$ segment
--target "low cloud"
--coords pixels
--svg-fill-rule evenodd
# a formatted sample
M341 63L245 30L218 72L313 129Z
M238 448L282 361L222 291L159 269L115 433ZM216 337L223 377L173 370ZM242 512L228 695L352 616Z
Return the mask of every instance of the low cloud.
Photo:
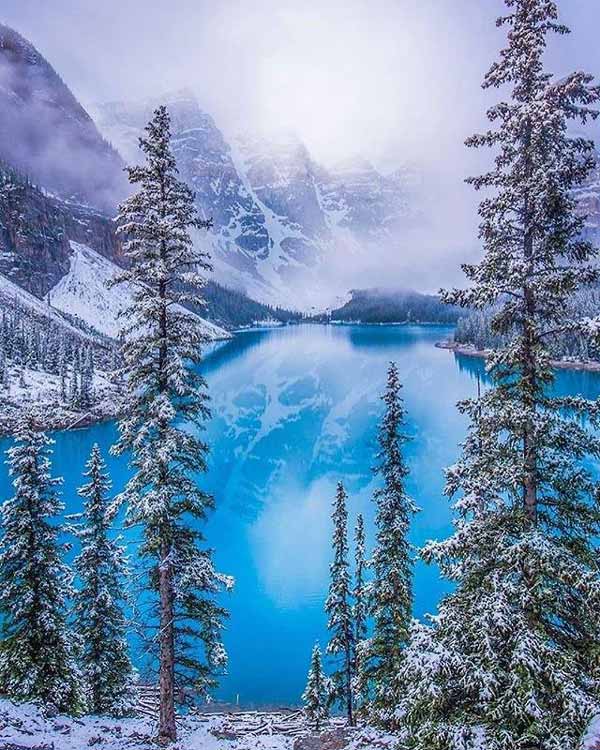
M315 158L326 165L360 152L380 169L391 170L407 162L419 165L425 176L422 226L378 248L349 272L342 255L331 265L331 277L343 275L345 286L377 284L393 273L402 284L429 290L459 279L458 264L478 253L476 199L463 179L484 169L489 155L468 151L463 144L466 136L485 127L485 110L499 94L481 89L482 78L504 41L504 30L495 28L494 18L505 9L502 0L327 0L317 3L288 0L259 0L251 4L237 0L179 0L175 3L108 0L102 4L69 0L41 3L37 0L3 0L2 17L32 40L55 66L87 107L99 100L138 99L185 86L190 86L227 136L240 131L292 129L300 135ZM600 50L595 39L600 13L597 0L581 0L576 4L561 2L563 19L575 33L550 44L549 63L558 75L577 67L600 73Z

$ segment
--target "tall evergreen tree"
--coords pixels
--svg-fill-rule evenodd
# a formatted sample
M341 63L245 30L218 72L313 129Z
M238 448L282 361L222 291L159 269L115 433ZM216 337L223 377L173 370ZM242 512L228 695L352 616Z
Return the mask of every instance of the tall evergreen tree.
M368 656L370 644L367 639L368 630L367 625L368 606L367 587L365 577L367 562L365 556L365 532L363 515L359 514L357 518L354 537L355 549L355 570L353 595L354 601L353 609L355 646L353 674L353 691L356 711L362 710L368 699Z
M72 365L70 387L69 394L70 404L76 409L80 404L80 397L81 393L80 388L80 366L79 351L75 349Z
M316 731L320 731L329 714L329 708L328 681L323 669L321 653L319 644L315 644L312 653L306 688L302 696L305 712L308 719Z
M82 363L80 384L79 397L79 403L81 407L86 408L90 406L93 400L93 357L91 349L83 351L81 359Z
M355 567L354 608L355 638L357 642L364 640L367 635L367 607L365 573L366 566L365 549L365 536L364 519L361 513L357 517L354 540L355 544Z
M37 432L32 421L28 420L17 432L15 445L8 450L8 458L15 494L2 505L2 535L0 541L0 615L2 620L0 647L0 692L17 701L39 700L56 705L62 711L80 713L85 707L80 677L74 654L73 639L67 627L65 605L71 594L71 576L61 557L61 546L58 540L59 529L52 520L64 510L56 492L60 480L50 476L49 447L51 442L42 432Z
M123 605L125 597L124 582L127 572L124 550L117 540L110 539L109 534L116 512L116 506L108 501L110 481L99 447L95 443L87 463L85 476L89 481L79 489L79 494L84 500L84 511L75 532L81 543L81 552L75 560L74 566L80 582L80 587L76 594L74 610L76 628L83 644L81 657L82 669L86 689L88 710L92 713L121 715L129 710L132 702L131 697L132 667L128 654Z
M67 399L67 384L66 386L67 368L66 361L64 358L64 351L62 355L61 353L59 368L60 384L60 398L63 405Z
M418 627L404 676L412 685L408 701L400 710L406 717L411 745L420 748L456 748L576 750L587 721L599 710L600 579L595 544L600 528L597 484L583 462L586 457L600 458L600 441L586 428L600 425L600 406L578 397L553 396L550 352L554 337L585 333L598 328L598 321L571 319L569 301L579 288L598 279L594 247L582 237L585 221L578 210L572 190L585 179L593 165L593 144L583 137L570 135L569 122L583 123L597 114L589 108L600 96L589 75L578 72L555 81L544 69L544 54L549 34L568 32L558 21L557 4L551 0L504 0L510 12L497 23L508 28L508 44L486 76L485 88L510 87L513 96L490 109L489 118L498 127L469 141L470 146L493 146L499 150L492 171L470 182L489 192L480 205L483 261L464 269L473 286L446 296L456 303L477 308L497 305L490 327L508 341L488 360L493 384L481 397L458 405L472 423L458 464L447 472L447 495L457 495L455 533L447 541L428 544L422 556L438 564L457 589L444 600L431 628Z
M198 219L192 191L178 179L176 163L170 148L170 118L165 107L158 107L139 145L146 158L145 165L129 168L129 180L140 189L120 207L119 227L130 266L116 281L134 288L132 304L125 312L126 325L123 330L123 356L128 395L124 418L120 423L120 438L114 449L117 454L130 453L134 473L122 495L127 503L127 523L143 527L142 557L149 561L150 586L157 596L160 704L159 734L162 741L176 738L174 698L176 683L204 692L213 685L215 676L226 667L226 656L220 637L225 610L215 602L215 594L232 583L229 578L214 571L211 551L202 547L203 539L198 522L204 520L214 500L199 487L197 473L205 471L208 447L200 436L209 413L206 384L198 371L202 345L206 340L200 319L180 307L188 301L201 304L202 272L210 269L206 253L194 247L189 230L210 225Z
M330 586L325 608L329 617L328 626L331 636L326 652L336 660L336 669L332 676L334 698L344 705L350 726L354 724L353 687L355 634L351 598L351 578L349 570L347 528L348 517L347 510L347 495L343 485L339 481L333 507L332 519L333 523L333 546L334 558L330 568Z
M403 454L403 448L408 439L403 430L405 415L397 366L392 362L388 369L386 389L382 397L385 409L379 428L377 462L373 473L382 482L374 494L376 509L376 542L371 563L373 572L372 595L370 603L373 620L373 633L370 641L367 666L373 689L371 712L375 719L386 726L393 727L396 723L395 712L402 686L397 682L404 651L409 639L413 600L412 583L412 563L408 533L412 515L416 512L416 506L407 494L405 485L408 471Z

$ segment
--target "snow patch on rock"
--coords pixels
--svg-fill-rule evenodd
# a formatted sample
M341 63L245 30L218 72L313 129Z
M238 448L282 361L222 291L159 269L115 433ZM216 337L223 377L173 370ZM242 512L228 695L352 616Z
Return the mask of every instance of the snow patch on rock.
M0 274L0 306L10 307L14 305L19 306L32 313L37 317L41 317L50 320L67 329L73 334L82 338L88 338L82 331L71 324L59 311L55 309L45 301L39 299L22 288L6 277Z

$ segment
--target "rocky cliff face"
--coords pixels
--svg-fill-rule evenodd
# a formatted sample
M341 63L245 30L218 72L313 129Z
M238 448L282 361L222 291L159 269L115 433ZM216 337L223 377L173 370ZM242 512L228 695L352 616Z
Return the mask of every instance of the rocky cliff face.
M328 254L348 249L368 251L368 243L388 238L409 223L414 213L409 186L400 174L385 176L365 161L357 160L329 170L314 161L303 143L295 135L283 134L273 138L245 135L227 139L209 115L201 110L192 93L184 91L154 101L135 104L113 103L99 107L98 123L101 130L131 163L139 159L137 140L157 103L166 103L172 116L174 149L181 175L195 190L198 208L203 216L213 218L214 229L208 240L218 279L245 289L255 297L290 304L290 293L301 303L298 291L302 285L314 293L321 265L326 264Z
M12 169L0 165L0 273L39 298L43 297L68 271L71 252L69 240L87 244L105 257L118 261L121 256L121 246L115 235L112 221L100 213L85 207L66 203L48 195Z
M35 48L15 31L0 24L0 159L11 164L37 184L65 199L87 203L99 208L112 210L127 189L122 160L116 151L103 139L91 118L53 68Z

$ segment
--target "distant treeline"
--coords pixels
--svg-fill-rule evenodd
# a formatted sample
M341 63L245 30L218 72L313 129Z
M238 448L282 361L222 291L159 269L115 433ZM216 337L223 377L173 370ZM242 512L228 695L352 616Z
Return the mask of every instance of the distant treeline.
M317 320L329 319L346 322L355 321L365 323L405 323L409 322L422 323L456 324L461 312L459 308L445 304L435 295L429 295L411 291L394 291L378 289L351 290L351 299L340 308L332 310L329 314L317 316Z
M284 323L299 321L302 317L301 313L291 311L261 303L251 299L242 292L224 287L213 281L208 281L203 290L203 296L206 300L207 306L203 314L212 321L228 329L251 325L255 322L271 319Z
M493 330L492 322L497 308L489 308L484 310L474 310L463 316L458 320L454 336L456 343L470 345L479 350L503 348L513 336L513 331L501 334ZM600 361L600 349L593 341L575 333L569 335L557 336L549 345L552 356L557 359L569 357L581 360L589 360ZM594 287L589 289L581 290L571 301L569 305L569 313L573 319L588 318L593 318L600 314L600 288Z

